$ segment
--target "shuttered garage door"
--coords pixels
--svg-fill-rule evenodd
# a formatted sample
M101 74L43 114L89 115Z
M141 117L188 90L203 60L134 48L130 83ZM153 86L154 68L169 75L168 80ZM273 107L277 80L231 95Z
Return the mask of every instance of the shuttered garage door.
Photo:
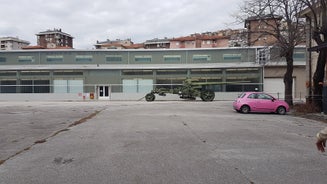
M264 91L280 99L284 99L284 89L285 89L284 85L283 78L265 78L264 81ZM294 95L295 90L294 88L295 84L295 80L293 78L293 97Z
M267 78L265 79L264 80L264 91L280 99L284 99L284 85L283 78Z

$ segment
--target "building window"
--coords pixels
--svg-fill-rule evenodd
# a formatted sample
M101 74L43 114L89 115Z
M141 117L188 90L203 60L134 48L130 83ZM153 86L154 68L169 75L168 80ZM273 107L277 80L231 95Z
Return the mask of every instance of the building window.
M181 56L179 55L165 55L164 57L163 55L164 61L165 62L180 62L181 60Z
M49 93L50 91L50 81L48 80L22 80L21 83L21 92L24 93Z
M54 87L54 93L83 93L83 80L55 80L53 81Z
M1 71L0 74L0 76L16 76L16 71Z
M107 55L106 58L106 62L122 62L122 56L120 55Z
M78 62L92 62L93 60L93 56L91 55L77 55L75 59L77 63Z
M187 70L158 70L157 73L157 75L187 75Z
M241 60L241 54L223 54L223 60Z
M211 61L211 56L209 55L193 55L193 61Z
M6 62L6 57L0 57L0 63L5 62Z
M21 71L20 74L22 76L49 76L50 74L50 72L48 71Z
M2 80L4 81L0 81L0 93L16 93L16 80Z
M75 71L65 70L67 71L63 70L64 71L57 70L59 71L54 71L53 75L54 74L56 76L79 76L83 75L83 71Z
M64 61L63 56L64 55L48 55L50 56L46 56L46 61L49 62L63 62Z
M150 92L153 88L153 79L123 79L123 92L126 93L146 93Z
M34 62L34 57L32 56L18 56L18 61L21 62Z
M252 91L256 89L254 88L261 89L262 89L262 83L260 83L261 76L261 72L260 68L229 68L231 69L226 69L226 92L246 91Z
M192 75L205 75L203 76L208 75L221 75L222 73L222 69L192 69L191 72Z
M258 49L257 52L257 57L256 55L257 59L256 58L257 62L257 63L264 65L265 64L270 60L270 48L261 48L263 49Z
M151 62L152 60L152 56L150 55L144 55L142 56L135 56L135 62Z
M294 53L293 54L293 58L296 59L305 59L305 53L303 52L296 52Z
M133 75L142 75L140 76L147 75L153 75L153 71L151 70L123 70L122 73L124 76Z

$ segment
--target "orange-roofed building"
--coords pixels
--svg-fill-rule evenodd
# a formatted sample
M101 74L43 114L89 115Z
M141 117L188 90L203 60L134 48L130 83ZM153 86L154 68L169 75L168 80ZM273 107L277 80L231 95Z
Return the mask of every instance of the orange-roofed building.
M201 34L194 34L189 36L176 38L171 39L170 44L170 48L174 49L183 48L211 48L224 47L228 47L229 43L229 36L221 36L215 33L205 33Z

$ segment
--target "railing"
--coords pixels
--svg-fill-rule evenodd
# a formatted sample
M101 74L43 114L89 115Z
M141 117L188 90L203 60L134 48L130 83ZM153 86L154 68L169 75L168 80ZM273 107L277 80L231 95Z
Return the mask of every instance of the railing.
M98 99L101 97L108 95L109 99L113 99L117 96L120 96L118 100L131 99L137 99L142 97L156 87L161 88L166 88L171 89L182 86L182 84L139 84L135 85L109 84L85 84L83 85L17 85L0 85L0 95L9 94L12 96L16 94L28 96L29 95L41 95L39 94L54 96L66 95L67 96L77 96L82 99L83 98L88 99L91 93L94 95L94 99ZM212 85L208 87L215 92L218 100L231 100L244 91L255 91L255 88L260 89L262 84L244 83L240 83L236 84L229 84L230 87L226 87L226 84L216 85ZM293 102L302 102L306 101L307 96L306 92L293 92ZM283 100L285 96L284 92L274 92L264 91L278 99L282 99ZM106 91L101 91L102 90L108 90ZM107 88L100 88L105 87Z

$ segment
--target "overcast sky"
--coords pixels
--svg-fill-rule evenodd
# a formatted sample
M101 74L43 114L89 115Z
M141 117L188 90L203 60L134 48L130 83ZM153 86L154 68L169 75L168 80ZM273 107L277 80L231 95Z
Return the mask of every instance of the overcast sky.
M211 32L223 29L232 28L242 28L242 24L238 25L230 24L236 20L231 16L239 11L239 7L243 0L57 0L53 1L45 0L0 0L0 37L13 36L31 42L31 45L36 45L36 33L50 29L61 28L63 32L70 34L74 37L74 48L79 49L91 49L97 40L102 41L109 39L111 40L131 38L134 43L139 43L154 38L175 37L186 36L193 33Z

